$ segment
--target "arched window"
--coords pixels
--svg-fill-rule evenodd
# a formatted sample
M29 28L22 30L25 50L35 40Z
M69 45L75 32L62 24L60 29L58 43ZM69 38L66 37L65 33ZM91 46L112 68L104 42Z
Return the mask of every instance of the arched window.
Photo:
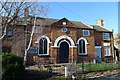
M78 46L78 54L81 55L86 55L87 53L87 44L88 44L86 39L84 38L79 38L77 42Z
M48 46L47 48L48 44L47 39L45 38L41 38L39 41L39 55L47 55L48 54L47 50L48 52Z
M86 53L85 48L86 48L85 45L85 41L83 39L79 41L79 53L83 53L82 54Z
M36 42L34 42L38 44L38 55L40 56L45 55L49 55L49 44L51 43L49 37L48 37L44 35L40 37L39 36Z

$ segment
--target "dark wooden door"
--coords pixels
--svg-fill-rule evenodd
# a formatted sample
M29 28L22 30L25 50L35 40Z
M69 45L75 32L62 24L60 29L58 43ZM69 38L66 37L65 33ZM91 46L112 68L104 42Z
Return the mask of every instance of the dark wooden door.
M59 62L62 63L68 63L69 61L69 46L67 42L62 42L60 45L60 49L59 58Z

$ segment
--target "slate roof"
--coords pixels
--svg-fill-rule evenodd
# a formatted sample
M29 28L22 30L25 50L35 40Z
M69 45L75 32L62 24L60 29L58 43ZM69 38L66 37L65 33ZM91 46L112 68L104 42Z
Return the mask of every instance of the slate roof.
M85 28L92 29L92 27L88 26L88 25L83 23L83 22L74 21L71 21L76 27L81 28Z
M90 25L94 27L93 28L97 31L108 32L113 32L105 27L97 25Z
M105 27L97 25L89 25L85 23L77 21L69 21L77 27L75 28L81 28L94 29L97 31L108 32L113 32ZM62 19L58 19L46 18L42 18L38 17L38 21L36 21L36 24L40 25L38 24L40 24L39 20L42 20L44 23L44 25L49 25L53 24L53 23L58 21Z
M103 27L103 26L98 26L98 25L89 25L83 22L79 22L79 21L70 21L70 22L76 26L76 28L86 28L86 29L95 29L96 31L102 31L102 32L113 32L106 28L106 27ZM40 24L42 22L43 24L42 25L50 25L62 19L42 18L41 17L37 17L37 20L36 20L36 25L40 25ZM19 18L16 21L18 25L24 25L25 24L25 18L23 17L23 18ZM34 23L34 17L33 16L29 16L29 23L32 24ZM69 21L69 20L68 21ZM4 21L3 21L4 22Z
M45 25L49 25L53 24L53 23L58 21L62 19L57 19L45 18L40 18L42 19L38 18L36 22L36 25L39 25L40 23L40 19L44 24ZM92 25L91 28L89 24L89 27L86 23L75 21L69 21L77 27L75 28L83 28L92 29Z

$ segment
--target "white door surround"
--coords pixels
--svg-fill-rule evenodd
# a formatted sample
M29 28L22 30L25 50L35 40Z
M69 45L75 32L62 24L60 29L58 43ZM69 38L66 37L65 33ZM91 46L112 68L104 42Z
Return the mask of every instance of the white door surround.
M72 38L68 36L64 35L59 37L55 40L54 46L50 46L53 48L60 48L60 44L64 41L68 43L69 45L69 48L77 48L77 46L75 46L75 44ZM62 39L63 39L63 40L62 41ZM69 41L70 42L68 42L68 41Z

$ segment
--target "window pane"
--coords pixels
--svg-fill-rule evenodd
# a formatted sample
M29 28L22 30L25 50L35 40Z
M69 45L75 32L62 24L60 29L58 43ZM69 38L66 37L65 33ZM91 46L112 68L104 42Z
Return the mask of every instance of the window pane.
M104 46L104 55L106 56L110 56L110 46Z
M85 53L85 41L84 40L80 40L79 43L79 53Z
M89 30L83 30L83 36L90 36L90 34Z
M43 54L43 41L42 38L39 42L39 54Z
M44 39L40 39L39 44L39 54L47 54L47 39L43 38Z
M9 31L8 34L9 37L13 36L12 35L12 31Z
M45 38L44 43L44 54L47 54L47 40Z
M109 33L103 33L103 40L106 40L110 39Z

